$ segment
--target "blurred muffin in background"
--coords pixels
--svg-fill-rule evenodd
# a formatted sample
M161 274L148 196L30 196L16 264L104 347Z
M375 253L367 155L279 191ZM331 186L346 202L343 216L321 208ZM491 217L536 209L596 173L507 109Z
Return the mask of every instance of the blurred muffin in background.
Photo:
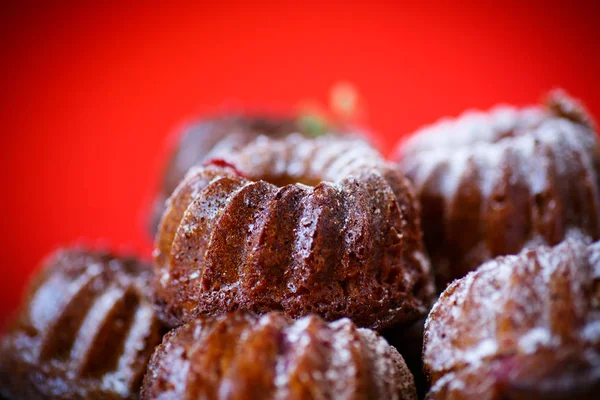
M554 91L544 105L522 108L499 106L488 112L468 111L456 119L446 119L423 129L399 144L396 157L400 164L400 170L413 181L421 204L424 238L436 276L438 289L443 290L446 284L464 275L495 256L518 253L522 249L545 244L554 245L568 237L588 237L594 240L600 238L600 142L591 119L580 103L560 91Z
M152 274L149 266L131 258L119 258L104 252L94 252L79 248L58 250L44 262L43 267L32 283L18 318L2 339L0 350L0 394L12 399L137 399L146 365L164 330L156 317L150 297L149 282Z
M576 240L568 240L554 247L541 246L515 255L497 257L448 287L434 306L425 324L423 362L433 387L426 398L433 399L597 399L600 388L600 241L592 244Z

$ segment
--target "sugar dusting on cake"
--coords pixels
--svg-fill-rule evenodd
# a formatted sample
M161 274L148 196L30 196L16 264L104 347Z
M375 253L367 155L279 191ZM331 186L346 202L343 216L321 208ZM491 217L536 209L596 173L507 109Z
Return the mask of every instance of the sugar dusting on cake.
M467 384L460 379L472 379L470 373L457 373L472 369L482 376L491 371L492 362L510 357L534 357L540 350L556 352L576 346L582 346L596 353L596 359L600 359L597 348L600 338L600 305L592 291L598 287L599 242L590 246L584 241L570 239L554 247L542 247L523 251L519 255L500 257L485 264L465 277L454 282L443 294L430 313L425 329L424 363L434 378L434 386L460 390L460 386ZM563 315L563 310L572 310ZM592 368L600 368L599 363Z

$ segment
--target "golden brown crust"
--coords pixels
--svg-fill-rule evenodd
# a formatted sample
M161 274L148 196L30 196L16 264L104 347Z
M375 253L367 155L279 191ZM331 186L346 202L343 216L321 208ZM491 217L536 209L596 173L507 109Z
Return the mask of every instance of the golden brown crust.
M58 250L49 258L30 289L18 320L3 339L0 353L0 392L11 398L46 399L137 399L147 362L154 348L160 341L162 328L154 314L153 306L147 293L151 272L149 267L131 259L119 259L107 253L95 253L80 249Z
M164 318L173 327L199 315L217 315L239 309L262 313L280 309L293 318L315 312L330 321L347 316L359 325L379 329L400 322L412 321L426 314L433 291L428 262L423 251L417 205L408 181L381 159L377 152L360 140L325 137L310 140L298 135L291 135L280 141L262 137L239 152L231 152L219 164L193 168L171 198L157 237L155 255L156 297ZM310 186L289 181L317 184Z
M236 312L225 316L193 320L167 334L151 359L142 389L142 399L203 398L258 399L417 399L413 379L400 355L373 331L357 328L347 319L329 323L315 316L310 316L294 321L280 313L272 313L261 316Z
M432 260L439 289L495 256L518 253L521 249L543 244L554 245L568 237L586 235L597 241L600 237L600 146L590 118L580 104L559 91L550 95L547 106L518 109L507 107L498 107L486 113L471 110L455 120L446 119L417 133L399 146L398 157L402 171L414 182L417 194L423 207L422 215L425 243Z
M467 398L490 399L519 398L538 399L595 398L600 387L600 242L590 246L580 241L569 240L553 248L545 247L524 251L518 255L501 257L482 265L479 269L456 281L444 292L430 313L426 324L424 338L424 363L432 381L431 399L456 399Z

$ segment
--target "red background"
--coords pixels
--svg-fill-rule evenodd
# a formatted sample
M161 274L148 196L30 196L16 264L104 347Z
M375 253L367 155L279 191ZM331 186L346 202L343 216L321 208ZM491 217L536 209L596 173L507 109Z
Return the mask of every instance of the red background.
M4 1L0 17L0 113L2 125L0 152L2 192L0 197L2 254L0 282L0 325L14 309L29 274L43 256L58 246L86 239L88 243L106 243L119 250L148 256L150 249L143 222L164 154L165 137L182 121L194 115L241 107L279 111L292 111L300 101L313 98L325 103L331 86L342 79L352 82L364 97L370 127L381 135L387 153L397 138L444 115L454 115L469 107L487 108L498 102L523 104L535 102L549 89L560 85L585 102L594 115L600 118L600 9L597 2L570 6L516 1L464 4L424 1L423 5L311 4L296 7L287 2L247 4L237 3L155 6L145 4L111 6L80 2L58 6L19 3L11 5Z

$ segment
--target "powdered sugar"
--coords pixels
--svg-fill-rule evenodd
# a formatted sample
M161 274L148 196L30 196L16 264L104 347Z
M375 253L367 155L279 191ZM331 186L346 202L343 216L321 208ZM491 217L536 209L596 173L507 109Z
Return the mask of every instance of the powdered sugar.
M516 354L525 357L536 353L542 348L558 350L563 345L571 346L577 340L582 347L592 349L600 340L600 305L595 304L590 289L598 266L597 245L591 246L571 239L553 248L545 247L525 251L515 256L500 257L481 266L478 270L455 282L447 289L433 308L425 326L424 363L435 376L442 376L438 385L445 385L450 371L456 371L467 366L474 368L487 365L489 361Z
M581 338L584 340L597 345L600 341L600 320L596 320L589 323L584 326L581 333Z
M477 346L466 349L463 353L463 360L470 364L475 366L479 365L488 357L493 355L497 352L498 348L498 344L495 340L491 339L486 339L475 345Z
M552 336L549 329L545 327L541 326L530 330L520 338L518 342L519 350L527 354L535 353L538 348L542 346L549 346L553 344Z
M156 354L148 372L155 375L153 380L147 382L158 394L182 397L200 393L226 393L237 398L243 398L250 382L264 369L265 376L274 380L264 387L264 393L253 393L271 399L288 399L302 394L319 399L348 399L360 395L372 398L398 399L399 393L410 393L401 399L414 400L414 382L400 355L377 334L367 329L358 329L348 318L329 323L313 315L293 321L276 312L259 316L237 312L222 317L193 320L168 334ZM242 356L247 351L262 349L262 343L272 344L278 348L256 357L256 370L241 369L239 363L249 361ZM228 351L211 351L210 345L235 347L238 355L223 362ZM223 340L213 340L222 334L229 339L226 344ZM218 375L211 374L218 369Z
M485 176L480 176L483 196L488 196L494 183L501 175L499 169L508 152L512 153L518 160L510 165L516 169L517 176L522 177L532 189L532 193L539 193L544 187L546 165L541 153L534 155L539 146L552 147L554 151L562 155L555 158L560 175L567 174L567 170L574 161L567 156L571 148L585 155L598 145L593 132L585 127L554 115L539 107L532 107L519 110L504 106L499 106L486 113L479 111L468 111L454 120L446 118L435 124L419 131L408 140L401 144L400 152L405 171L410 171L418 185L422 185L439 165L443 165L446 170L442 184L441 191L445 197L452 199L465 171L470 170L469 163L474 162L476 167Z
M358 139L325 136L310 140L298 135L291 135L281 139L260 137L241 149L228 153L222 163L228 167L213 165L196 169L185 178L188 183L201 179L209 167L218 175L195 197L188 198L189 189L174 194L172 204L185 211L180 219L159 232L161 250L159 268L171 272L159 275L160 286L157 294L181 323L200 312L238 308L261 309L257 302L275 304L292 314L301 312L300 302L310 299L326 298L331 287L342 292L349 281L357 282L356 291L370 294L365 300L356 295L348 296L348 305L336 304L331 307L344 308L349 316L360 314L364 324L373 327L411 320L426 311L427 290L412 291L417 284L428 284L428 263L424 263L423 248L415 226L418 216L403 177L372 148ZM320 274L325 270L333 272L336 280L331 286L321 285ZM381 271L394 270L390 277L401 284L395 285L380 282ZM376 305L379 315L364 317L365 301ZM244 196L254 187L268 186L268 195ZM274 291L263 277L275 273L281 276ZM325 304L310 304L305 308L316 312L327 312ZM223 173L234 167L249 179ZM312 167L315 162L324 167L324 172ZM298 178L311 186L294 184ZM407 293L399 296L392 292L402 290ZM242 244L244 236L253 239ZM272 234L272 229L277 230L277 239ZM234 274L235 266L242 266ZM357 173L352 179L349 172Z

